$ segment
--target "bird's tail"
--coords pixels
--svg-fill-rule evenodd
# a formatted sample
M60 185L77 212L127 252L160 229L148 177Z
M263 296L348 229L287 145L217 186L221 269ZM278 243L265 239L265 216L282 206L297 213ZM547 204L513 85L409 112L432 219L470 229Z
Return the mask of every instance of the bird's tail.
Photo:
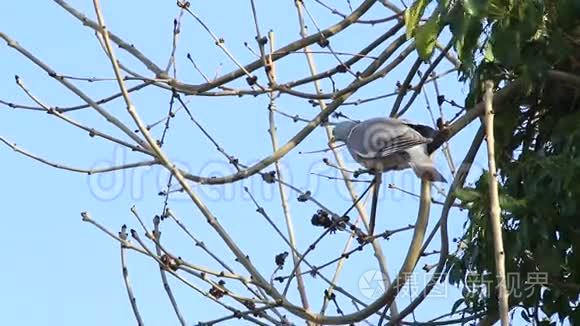
M411 149L407 150L411 157L409 164L417 176L422 179L433 182L441 182L446 183L447 181L440 172L436 169L432 160L430 156L426 152L426 146L420 147L418 146Z
M443 176L434 166L431 161L430 164L411 164L412 169L419 178L429 181L434 182L440 182L447 183L446 179Z

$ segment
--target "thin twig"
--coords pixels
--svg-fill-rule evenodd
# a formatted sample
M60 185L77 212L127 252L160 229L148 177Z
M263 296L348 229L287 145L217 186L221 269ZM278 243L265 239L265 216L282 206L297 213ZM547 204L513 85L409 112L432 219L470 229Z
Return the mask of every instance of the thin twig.
M48 114L53 115L72 125L81 129L87 131L90 137L94 137L96 136L124 146L134 151L138 151L150 155L149 151L112 136L97 130L93 128L88 127L82 124L62 113L62 110L56 109L49 106L45 104L36 96L32 94L30 90L25 86L23 81L19 76L15 76L16 83L25 93L29 97L37 104L39 105L41 110L45 110Z
M84 169L53 162L31 153L19 147L15 144L11 143L7 140L4 137L0 136L0 141L10 148L16 152L54 168L80 173L88 174L89 175L103 173L133 168L137 167L148 166L159 164L158 160L151 160L108 167L102 168L88 169Z
M361 218L366 228L368 229L368 219L365 208L360 203L360 197L357 196L352 183L348 181L348 177L344 170L344 163L340 154L336 148L332 148L335 159L343 176L345 185L353 201L353 207L356 207L358 214ZM396 49L404 43L403 38L398 38L389 46L365 69L360 76L368 76L379 68L381 64L385 62L392 54L391 50ZM375 257L377 260L381 273L385 276L382 279L386 289L390 284L390 276L388 272L386 260L381 247L377 240L372 242ZM306 31L303 23L302 2L295 2L300 25L300 32L302 37L306 37ZM313 56L307 52L306 57L309 69L313 78L317 75L317 71L315 62ZM398 23L390 30L384 34L385 37L383 41L394 35L400 28L402 24ZM335 101L327 106L325 102L320 99L319 104L322 112L332 108ZM332 137L332 132L329 126L325 126L327 137L330 144ZM317 93L321 93L321 86L318 80L314 80L314 86ZM391 307L392 314L396 315L397 311L396 302ZM304 49L309 52L309 48L307 45ZM404 55L400 58L404 59L407 55ZM382 69L388 68L388 66Z
M471 168L473 162L483 140L484 134L483 126L480 126L465 157L456 174L446 197L444 205L441 212L441 216L431 232L425 241L420 251L423 254L434 237L436 232L440 229L441 246L440 247L439 260L430 280L424 288L410 304L401 311L399 318L391 320L390 326L402 319L413 311L429 294L442 276L442 271L448 259L448 236L447 223L451 206L456 198L456 189L462 187Z
M411 106L421 90L423 86L428 79L431 74L445 56L445 55L451 48L454 42L450 41L446 47L434 61L430 65L419 82L416 89L407 103L401 110L401 111L396 113L396 117L399 117L405 114L406 112Z
M126 247L122 244L120 245L121 263L124 283L126 288L130 303L138 325L140 326L144 325L143 321L138 308L135 297L133 293L128 270L126 262ZM126 240L127 238L126 226L123 226L119 233L121 239Z
M21 46L15 41L0 31L0 38L4 39L8 45L20 53L46 72L52 77L76 95L82 99L110 123L119 129L143 148L148 149L148 145L129 128L118 119L94 101L85 93L65 79L57 77L57 72L26 49Z
M165 268L159 265L160 274L164 288L172 306L177 317L181 325L185 326L187 323L181 313L166 276ZM156 249L157 256L161 256L162 254L159 244L161 236L161 232L159 229L160 219L157 215L153 220L154 227L153 236L155 237Z
M99 31L103 37L104 43L121 91L126 104L126 108L139 130L143 135L147 143L164 166L173 174L190 198L224 242L234 254L240 263L246 268L253 278L257 285L265 289L274 296L276 300L282 299L279 293L269 285L265 278L261 275L247 257L223 228L197 195L193 191L181 172L174 164L170 162L166 155L161 149L153 138L138 114L128 95L126 87L122 78L119 66L114 54L112 46L109 38L109 34L105 26L98 0L93 0L95 10L99 24ZM169 270L175 276L193 288L198 290L196 286L190 285L178 275ZM221 305L225 305L219 301L217 301Z
M289 207L288 199L284 188L282 182L278 182L278 189L287 229L289 241L292 248L296 248L296 238L292 218ZM270 110L268 115L269 127L268 131L270 138L273 152L277 151L279 146L274 111ZM297 275L297 286L304 309L308 310L309 308L308 298L303 279L301 275ZM274 164L277 177L277 180L284 181L284 176L280 167L280 161L276 161ZM299 261L301 260L292 250L292 257L295 265L296 273L300 274L300 270ZM271 108L275 107L275 98L274 94L270 94L270 101L268 107ZM270 79L275 83L275 76L270 73ZM270 54L273 49L272 39L270 45ZM269 66L272 67L273 63Z
M340 257L337 262L337 264L332 280L333 283L337 283L342 271L347 256L344 255L349 251L353 239L355 239L355 235L353 232L348 238L344 246L343 251ZM333 294L334 286L330 285L326 290L326 295L324 297L322 306L320 312L321 316L325 313L329 300L329 296ZM356 226L359 222L361 220L361 216L358 217L354 224ZM365 205L369 197L367 196L362 204Z

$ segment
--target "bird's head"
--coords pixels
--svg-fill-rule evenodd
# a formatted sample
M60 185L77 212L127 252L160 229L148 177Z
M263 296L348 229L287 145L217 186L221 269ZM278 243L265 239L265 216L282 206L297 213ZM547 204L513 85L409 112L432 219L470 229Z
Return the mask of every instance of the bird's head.
M347 139L353 127L356 126L357 122L351 121L342 121L344 122L337 123L334 127L333 132L333 136L335 141L340 141L345 142Z

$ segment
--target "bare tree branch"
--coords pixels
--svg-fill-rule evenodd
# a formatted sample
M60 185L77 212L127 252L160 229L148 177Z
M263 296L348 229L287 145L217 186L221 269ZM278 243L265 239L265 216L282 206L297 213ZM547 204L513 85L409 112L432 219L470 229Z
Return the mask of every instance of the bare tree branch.
M487 143L487 148L489 175L490 215L492 230L494 249L494 256L498 286L499 313L502 326L509 326L509 316L508 293L506 284L505 259L505 255L503 243L503 237L500 206L495 158L494 122L493 101L493 88L494 86L492 81L487 81L484 83L485 93L484 97L485 107L485 131Z

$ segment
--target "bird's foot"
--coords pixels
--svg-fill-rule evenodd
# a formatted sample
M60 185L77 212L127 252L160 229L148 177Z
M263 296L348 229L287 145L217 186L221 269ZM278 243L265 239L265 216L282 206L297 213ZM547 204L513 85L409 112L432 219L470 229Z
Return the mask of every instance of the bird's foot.
M354 178L358 178L360 175L367 174L374 174L374 172L370 169L362 169L362 168L355 171L354 170L353 176Z

